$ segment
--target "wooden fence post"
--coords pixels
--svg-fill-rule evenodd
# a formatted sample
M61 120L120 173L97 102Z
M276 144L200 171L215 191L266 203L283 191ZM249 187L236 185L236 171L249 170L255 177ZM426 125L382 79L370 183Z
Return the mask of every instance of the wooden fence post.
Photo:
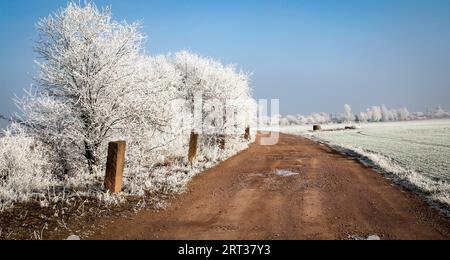
M217 138L217 143L219 147L221 150L225 150L226 146L226 135L218 135Z
M247 127L245 130L244 139L248 141L251 139L250 131L250 127Z
M105 187L106 190L112 193L120 193L122 190L122 186L123 180L122 182L125 161L125 157L126 141L118 141L116 142L110 142L108 146L108 155L106 168Z
M190 164L192 165L197 155L198 144L198 140L199 134L192 132L191 133L189 147L188 159L189 163Z

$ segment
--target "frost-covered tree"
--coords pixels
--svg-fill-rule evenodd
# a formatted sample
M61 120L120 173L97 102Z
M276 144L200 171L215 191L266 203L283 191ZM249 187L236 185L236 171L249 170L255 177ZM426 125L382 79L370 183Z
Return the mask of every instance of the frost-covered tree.
M320 124L331 123L332 121L331 116L328 114L323 112L321 113L314 113L310 115L306 116L300 114L295 116L289 115L281 118L280 121L281 125L297 125L316 124Z
M385 122L394 121L421 120L435 118L446 118L450 117L450 112L446 111L439 106L439 107L431 112L427 113L420 112L410 113L406 106L399 109L390 109L385 105L369 107L365 112L361 112L354 116L349 105L345 105L344 108L345 113L338 119L333 119L325 113L316 114L316 113L309 116L297 115L296 117L292 116L287 116L282 119L283 125L299 125L321 123L341 122L344 121L348 122L355 120L362 123L369 122ZM296 121L292 118L298 119Z
M290 126L291 124L290 122L286 117L282 117L280 120L280 125L283 126ZM300 125L299 123L298 125Z
M410 115L409 111L405 108L404 107L399 109L389 109L384 105L380 106L373 106L370 108L365 112L360 113L359 117L362 123L363 122L368 122L366 121L374 122L378 122L383 121L381 122L396 121L403 121L408 120L410 119Z
M410 118L410 113L406 107L404 107L397 110L397 120L404 121L409 120Z
M371 120L374 122L378 122L382 120L382 111L381 107L377 106L372 106L369 110L371 116Z
M109 8L101 10L89 2L83 5L73 3L37 23L38 35L35 50L39 57L37 62L38 70L34 86L21 98L16 101L21 110L8 130L0 134L0 211L17 201L25 202L32 198L38 198L42 205L73 195L99 198L103 201L116 201L118 197L103 193L99 188L103 180L108 141L125 140L127 144L124 178L124 194L144 195L146 191L179 192L194 174L223 160L248 147L248 142L242 138L246 127L256 122L256 102L252 99L248 74L237 70L235 66L222 64L216 60L185 52L181 52L174 56L161 56L151 57L145 54L143 47L144 38L139 31L139 25L114 21ZM173 124L173 117L187 115L179 112L174 101L180 98L186 99L189 112L193 106L193 100L199 95L204 101L201 110L201 121L210 116L221 133L234 134L235 139L223 150L218 148L217 143L201 148L203 164L187 170L182 158L186 157L188 137L182 135L184 129Z
M445 110L439 105L438 107L431 112L431 116L430 114L429 117L434 118L446 118L450 117L450 112L449 112Z
M382 105L381 108L381 117L382 117L381 121L388 122L386 121L391 121L392 117L391 113L385 105Z
M368 121L368 117L366 113L364 112L360 112L358 115L358 121L363 123Z
M344 107L344 119L346 122L350 122L354 121L354 115L352 114L352 110L350 106L351 105L345 104Z
M194 109L201 109L201 118L197 119L204 123L201 127L203 131L224 134L242 133L248 124L248 116L256 105L251 96L251 90L249 84L249 75L236 69L234 65L225 65L211 58L204 57L187 51L182 51L175 54L173 62L181 77L181 82L178 89L180 98L187 101L188 110L192 116L196 113ZM196 101L200 99L201 102L196 106Z
M323 112L321 113L315 113L310 116L311 119L310 120L312 124L313 124L317 123L322 124L326 123L331 122L331 119L328 113Z
M288 115L285 119L289 122L289 125L299 125L300 123L300 122L296 116L292 116Z
M142 56L144 36L139 32L140 25L136 24L121 23L114 21L109 8L101 10L90 2L83 6L70 2L67 7L46 18L37 23L38 37L35 50L39 56L37 63L39 69L35 89L18 102L23 112L22 118L29 131L56 151L63 171L67 172L86 164L88 172L93 174L101 163L101 148L111 136L123 136L125 129L138 122L147 126L162 127L165 119L158 114L160 106L169 97L163 91L168 85L159 85L155 80L161 79L152 72L164 67L155 60ZM69 162L81 162L81 165L69 165ZM174 76L169 76L171 81Z

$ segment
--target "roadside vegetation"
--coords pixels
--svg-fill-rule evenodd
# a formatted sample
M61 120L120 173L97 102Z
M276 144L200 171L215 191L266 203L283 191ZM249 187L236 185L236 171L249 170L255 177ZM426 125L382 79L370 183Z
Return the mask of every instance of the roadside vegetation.
M184 191L185 186L192 177L247 148L252 139L242 137L253 120L252 115L256 113L256 103L251 96L250 75L233 65L224 65L220 61L183 50L172 55L150 56L144 47L146 38L140 31L140 24L114 21L110 8L100 9L91 2L82 5L74 3L37 22L38 37L35 47L38 68L34 86L15 101L21 112L10 119L11 123L0 137L0 212L6 214L27 203L35 205L56 218L62 219L63 211L73 213L73 206L90 205L91 209L83 209L81 215L93 210L122 204L131 200L138 201L133 208L144 201L151 202L152 206L162 207L167 197ZM108 143L116 140L125 140L127 144L123 192L118 194L106 193L103 186L105 171ZM202 133L197 159L191 165L187 159L191 132ZM0 238L4 238L15 226L11 224L6 227L2 224ZM218 135L226 137L226 145L220 147L217 142ZM39 233L48 230L44 225ZM42 238L41 234L33 238Z

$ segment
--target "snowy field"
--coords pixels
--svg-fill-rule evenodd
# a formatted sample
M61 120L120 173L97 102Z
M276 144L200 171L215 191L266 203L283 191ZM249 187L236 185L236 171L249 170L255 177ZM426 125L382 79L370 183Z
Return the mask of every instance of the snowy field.
M450 206L450 120L435 120L362 124L357 126L357 130L311 132L312 126L291 126L282 128L281 132L302 135L327 144L338 150L350 155L360 158L362 162L375 166L377 170L385 173L387 177L402 185L419 193L436 206L443 206L448 210ZM325 125L324 130L344 128L346 125Z

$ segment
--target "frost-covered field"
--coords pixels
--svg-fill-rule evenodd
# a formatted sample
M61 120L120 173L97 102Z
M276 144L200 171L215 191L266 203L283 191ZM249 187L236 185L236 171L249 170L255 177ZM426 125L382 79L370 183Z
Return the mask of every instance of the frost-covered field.
M362 124L357 126L357 130L310 132L311 126L292 126L282 128L282 132L302 135L328 144L338 150L358 156L364 162L374 164L381 171L398 183L416 191L422 195L428 200L436 205L443 205L450 209L450 120L435 120ZM326 130L341 128L345 125L327 125L322 127Z

